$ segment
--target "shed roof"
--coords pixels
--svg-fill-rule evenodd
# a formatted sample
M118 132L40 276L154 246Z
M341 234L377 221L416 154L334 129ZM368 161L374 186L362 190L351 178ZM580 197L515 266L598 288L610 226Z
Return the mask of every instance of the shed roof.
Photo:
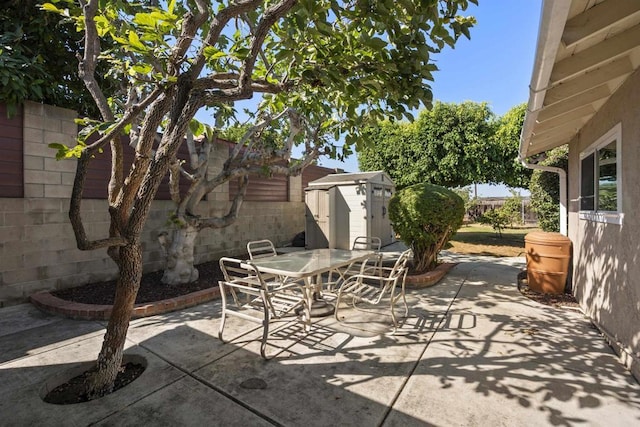
M352 185L368 181L377 182L385 182L393 185L393 181L385 171L373 171L371 172L345 173L339 174L330 174L309 183L307 190L325 188L329 188L340 185Z
M566 1L544 0L534 67L530 88L531 93L520 142L520 156L524 158L567 143L572 139L606 102L609 98L640 65L640 0L576 0Z

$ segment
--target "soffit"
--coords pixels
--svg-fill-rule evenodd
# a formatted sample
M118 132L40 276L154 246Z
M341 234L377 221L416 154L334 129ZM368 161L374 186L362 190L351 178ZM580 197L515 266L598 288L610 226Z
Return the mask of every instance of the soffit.
M526 123L521 139L521 157L528 157L569 142L640 65L640 0L573 0L566 18L560 39L553 42L558 44L549 79L543 87L532 89L532 98L536 90L544 95L543 102L533 111L527 111ZM546 48L539 44L537 50Z

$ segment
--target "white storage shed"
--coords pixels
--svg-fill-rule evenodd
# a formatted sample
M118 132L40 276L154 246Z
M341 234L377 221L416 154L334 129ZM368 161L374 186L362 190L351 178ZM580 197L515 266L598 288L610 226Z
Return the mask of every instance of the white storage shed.
M307 249L327 248L350 249L357 236L380 237L383 246L393 243L395 238L388 212L388 203L395 190L395 186L389 175L382 171L371 172L332 174L310 182L305 190L306 214L306 245Z

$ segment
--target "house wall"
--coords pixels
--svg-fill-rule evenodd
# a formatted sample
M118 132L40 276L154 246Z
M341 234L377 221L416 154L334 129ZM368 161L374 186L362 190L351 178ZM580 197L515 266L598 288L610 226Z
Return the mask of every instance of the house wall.
M573 285L575 294L585 312L606 336L636 377L640 379L640 214L640 198L638 192L640 188L640 82L640 72L636 71L584 127L580 133L570 144L569 171L569 236L573 243L574 259ZM622 124L622 143L620 156L622 160L622 208L624 217L622 225L597 222L579 218L580 179L579 174L580 161L579 154L595 142L618 123Z
M23 119L24 198L0 197L0 306L25 302L30 295L38 291L61 289L115 278L117 268L106 254L106 250L78 251L68 216L69 202L76 166L74 161L56 161L54 150L48 147L48 143L57 142L73 146L77 130L74 111L35 103L25 103ZM246 243L251 240L270 238L277 246L290 243L293 237L305 228L305 205L302 201L302 176L290 177L288 200L275 202L245 201L235 224L223 229L202 231L196 243L195 254L196 263L214 260L224 255L238 255L246 253ZM162 252L156 236L162 230L173 207L169 200L155 200L143 233L144 272L160 270L164 267ZM103 238L108 235L109 218L106 200L90 199L82 202L82 214L89 239ZM204 216L220 215L226 213L231 203L229 199L229 186L225 184L216 189L199 205L197 213ZM225 157L218 155L209 170L214 172L222 167ZM227 145L215 148L217 153L228 153Z

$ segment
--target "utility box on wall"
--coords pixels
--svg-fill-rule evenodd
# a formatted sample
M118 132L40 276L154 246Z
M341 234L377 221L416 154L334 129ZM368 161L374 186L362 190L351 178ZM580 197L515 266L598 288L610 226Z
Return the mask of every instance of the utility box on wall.
M388 213L388 203L395 190L395 186L390 177L383 170L373 172L332 174L311 182L305 190L306 214L306 245L307 249L327 248L350 249L356 236L379 237L383 246L393 243L395 239Z

